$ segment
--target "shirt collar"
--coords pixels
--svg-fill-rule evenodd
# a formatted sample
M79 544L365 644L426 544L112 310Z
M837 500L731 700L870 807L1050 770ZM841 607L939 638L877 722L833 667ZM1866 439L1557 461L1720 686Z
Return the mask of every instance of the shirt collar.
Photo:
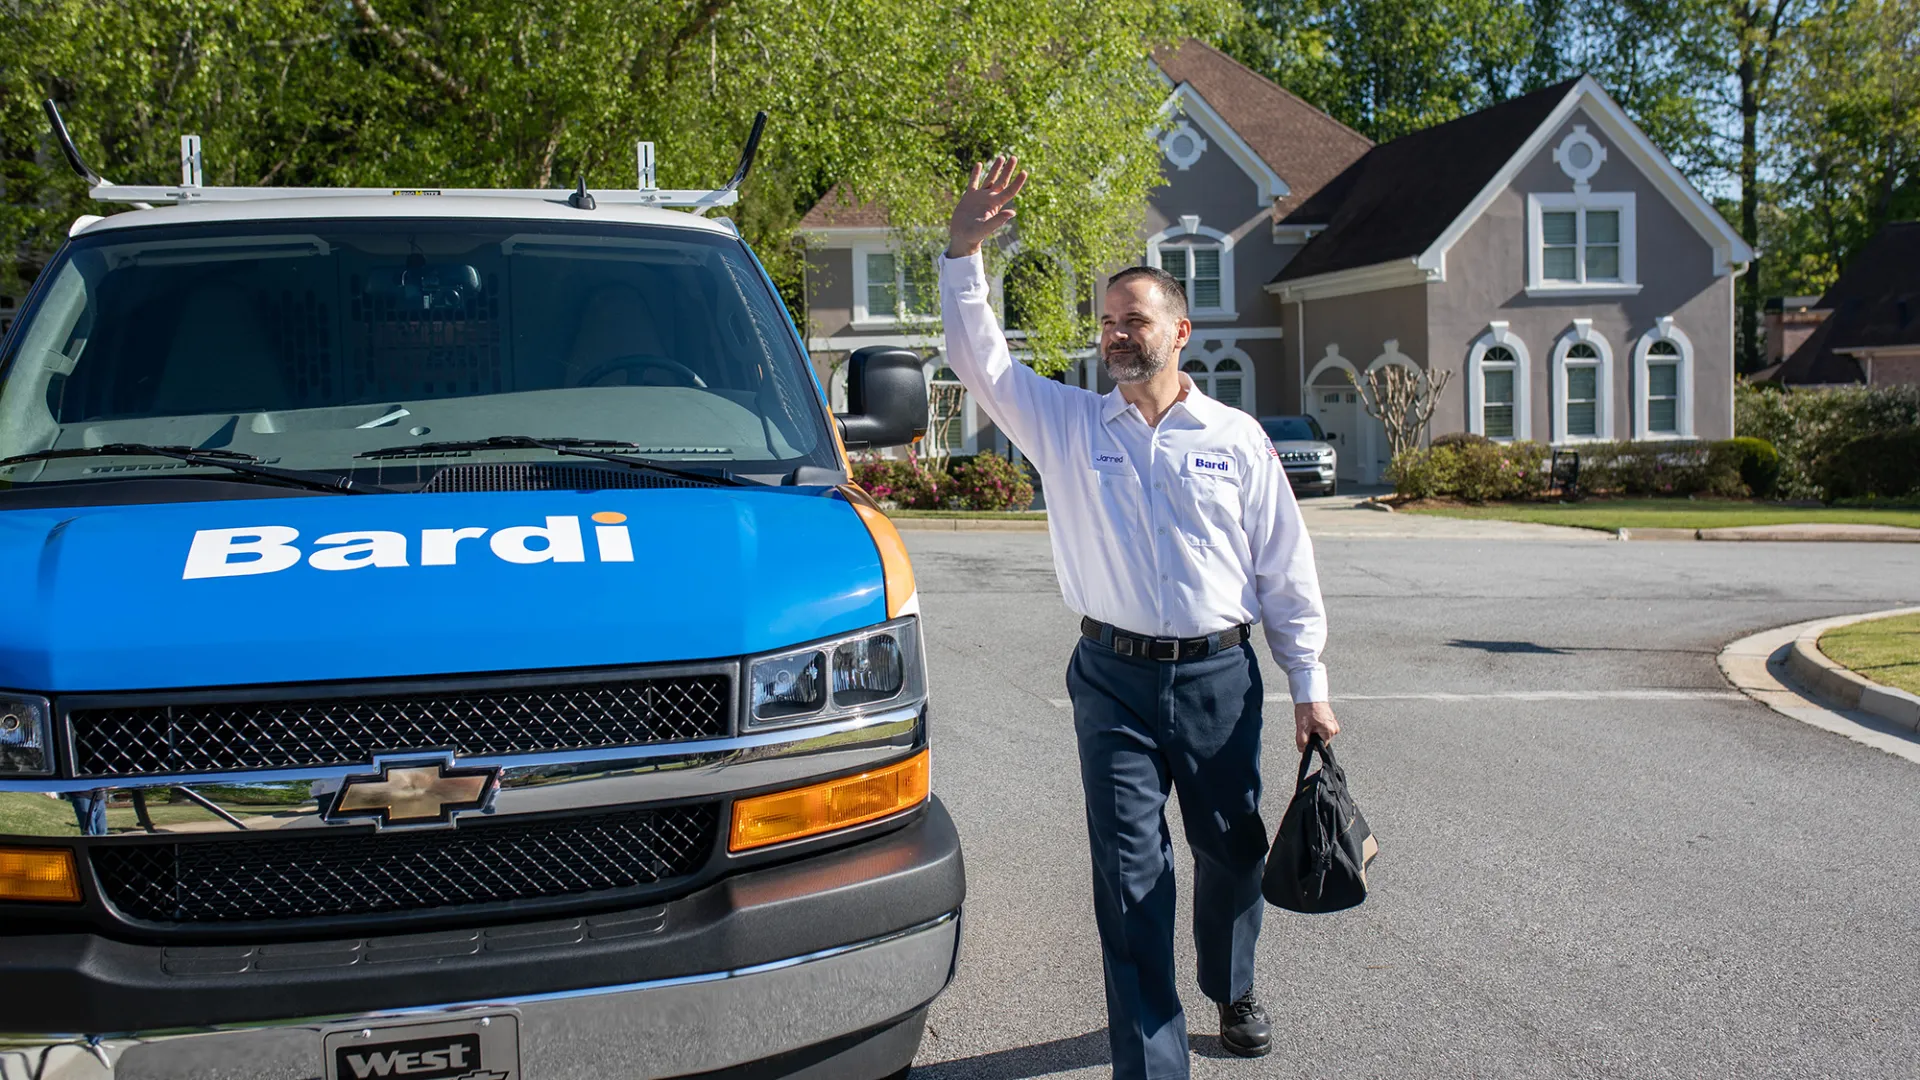
M1168 412L1168 417L1183 408L1194 420L1203 424L1215 415L1213 410L1218 403L1200 391L1186 372L1179 372L1179 378L1186 393L1185 397L1175 402ZM1103 396L1102 420L1109 423L1133 407L1122 394L1120 387L1116 386Z

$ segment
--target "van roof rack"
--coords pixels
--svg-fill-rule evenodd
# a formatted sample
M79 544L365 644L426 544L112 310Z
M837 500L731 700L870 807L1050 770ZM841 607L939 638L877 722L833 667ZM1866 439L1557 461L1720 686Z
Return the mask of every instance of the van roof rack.
M90 185L89 195L96 201L130 203L142 209L157 204L367 196L418 196L516 198L566 204L587 211L599 205L629 205L689 209L700 214L713 207L731 206L739 200L738 189L751 169L767 119L767 112L757 112L734 174L722 187L710 190L665 190L655 187L654 143L643 141L636 143L637 188L588 192L583 179L572 189L210 187L202 185L201 141L198 135L181 136L181 182L177 185L118 185L101 177L82 158L55 103L49 97L42 104L54 134L71 168Z

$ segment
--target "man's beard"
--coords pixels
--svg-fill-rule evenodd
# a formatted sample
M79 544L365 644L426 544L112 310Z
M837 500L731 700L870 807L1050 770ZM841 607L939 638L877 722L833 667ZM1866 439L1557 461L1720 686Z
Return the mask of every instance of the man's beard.
M1109 347L1103 357L1110 379L1119 384L1134 384L1148 381L1167 367L1174 355L1171 348L1160 349L1144 346Z

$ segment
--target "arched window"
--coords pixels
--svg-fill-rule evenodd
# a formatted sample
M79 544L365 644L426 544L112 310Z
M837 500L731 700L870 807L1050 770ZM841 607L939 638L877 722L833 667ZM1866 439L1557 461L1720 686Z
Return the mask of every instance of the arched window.
M1251 361L1243 351L1231 345L1225 345L1212 352L1190 349L1181 367L1200 392L1227 405L1250 412L1253 401L1252 386L1253 371Z
M1467 368L1468 405L1467 430L1494 440L1531 439L1530 364L1528 350L1505 321L1494 321L1470 347Z
M1515 431L1515 400L1517 361L1513 353L1503 346L1495 346L1487 350L1481 361L1481 373L1483 389L1481 413L1481 431L1488 439L1513 439Z
M1692 349L1690 338L1674 324L1672 317L1663 317L1640 338L1635 348L1633 377L1635 434L1639 437L1664 438L1692 438Z
M1147 263L1165 270L1183 285L1188 301L1190 316L1197 319L1237 318L1234 306L1233 240L1229 234L1201 225L1198 215L1183 215L1178 224L1148 238Z
M1573 437L1598 437L1598 423L1600 362L1598 354L1592 345L1583 342L1572 345L1568 350L1564 369L1566 373L1565 403L1567 422L1566 433Z
M968 440L965 388L950 367L942 366L935 371L929 381L929 422L928 441L936 452L947 453L964 451Z
M1614 381L1611 348L1604 337L1593 330L1591 319L1574 319L1572 330L1561 336L1554 347L1552 368L1554 419L1553 437L1557 441L1606 440L1614 437L1613 409L1611 396Z

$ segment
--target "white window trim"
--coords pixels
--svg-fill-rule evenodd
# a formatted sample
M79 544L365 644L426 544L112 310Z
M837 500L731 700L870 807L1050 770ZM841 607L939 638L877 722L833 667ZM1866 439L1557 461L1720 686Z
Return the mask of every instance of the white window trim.
M938 454L961 456L978 454L978 424L974 396L969 390L961 395L962 407L960 421L962 428L962 446L949 450L937 448L932 444L934 433L933 399L930 392L928 403L928 433L920 456L926 457ZM944 353L939 353L923 365L924 378L930 390L935 383L935 375L942 367L951 367L945 360ZM956 377L953 384L959 385Z
M1640 337L1634 347L1633 389L1634 403L1634 437L1638 439L1694 439L1693 411L1694 349L1689 337L1677 326L1670 315L1656 320L1655 326ZM1676 412L1677 430L1671 433L1651 433L1649 420L1650 404L1650 350L1653 344L1661 340L1673 341L1680 354L1678 359Z
M856 244L851 250L853 254L853 294L851 329L875 329L924 324L938 320L938 310L925 316L902 317L896 313L877 315L871 312L868 306L868 284L867 257L871 254L893 254L896 258L896 293L904 298L905 280L904 258L891 244L883 243Z
M1220 281L1223 306L1215 308L1200 308L1189 305L1189 318L1194 321L1236 320L1239 316L1235 309L1234 240L1232 235L1201 225L1198 215L1184 215L1176 225L1153 235L1147 240L1147 265L1162 269L1161 244L1192 239L1211 240L1220 247Z
M1506 321L1493 321L1488 324L1488 330L1473 342L1468 357L1468 429L1471 433L1484 436L1484 400L1485 392L1482 363L1487 352L1496 346L1508 349L1515 356L1514 435L1509 439L1495 439L1495 441L1525 441L1531 438L1530 356L1522 340L1514 335Z
M1553 408L1552 441L1556 444L1611 441L1614 437L1614 410L1613 406L1614 376L1613 352L1605 337L1593 331L1591 319L1574 319L1572 328L1557 339L1552 353L1551 372ZM1580 343L1592 345L1598 354L1596 385L1596 430L1594 435L1572 436L1568 434L1567 409L1568 353L1573 346Z
M1183 372L1188 361L1197 361L1205 366L1205 384L1200 387L1202 393L1217 400L1214 381L1216 365L1223 359L1232 359L1239 364L1239 371L1234 373L1241 379L1241 404L1233 407L1255 415L1255 368L1250 356L1230 338L1193 340L1178 359ZM1202 349L1203 344L1217 344L1213 350Z
M1527 276L1526 292L1528 296L1602 296L1637 295L1642 289L1637 273L1635 194L1630 192L1596 192L1577 191L1560 193L1532 193L1527 196ZM1544 279L1543 211L1581 211L1585 210L1618 211L1620 231L1620 282L1557 282ZM1577 262L1580 273L1585 274L1584 239L1582 234L1581 255ZM1584 234L1585 218L1581 213L1578 227Z

